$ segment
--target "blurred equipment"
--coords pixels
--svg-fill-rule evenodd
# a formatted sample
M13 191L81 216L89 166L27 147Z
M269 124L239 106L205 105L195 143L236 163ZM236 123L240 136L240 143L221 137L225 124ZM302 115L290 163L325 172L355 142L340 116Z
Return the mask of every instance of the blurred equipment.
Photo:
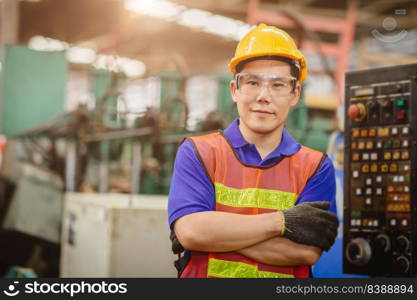
M16 189L13 195L3 226L4 229L14 230L22 232L50 242L59 243L60 238L61 218L63 191L63 182L58 175L47 169L25 163L22 166L22 174L16 185Z
M345 105L347 115L345 121L346 142L345 150L344 229L344 272L377 276L415 276L417 272L417 202L416 179L415 175L417 151L416 144L417 122L415 118L417 94L417 64L406 65L351 72L346 74Z
M62 246L60 276L65 277L176 277L176 271L173 264L175 257L171 252L171 246L166 218L167 197L151 195L103 194L89 194L67 193L65 199L64 221L62 231Z
M9 136L29 129L63 112L64 110L65 96L68 67L64 52L42 52L31 50L24 46L18 45L8 45L5 50L4 67L2 74L3 87L1 91L2 101L2 110L0 114L0 131L4 134Z

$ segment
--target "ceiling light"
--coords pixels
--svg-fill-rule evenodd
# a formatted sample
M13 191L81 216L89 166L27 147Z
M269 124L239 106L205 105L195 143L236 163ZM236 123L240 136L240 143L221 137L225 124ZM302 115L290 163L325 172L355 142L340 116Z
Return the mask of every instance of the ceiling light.
M90 64L94 62L96 58L96 53L93 49L89 48L79 47L70 47L67 51L66 56L68 60L69 61L73 63L86 64Z
M40 36L34 36L29 40L28 47L33 50L40 51L63 51L68 48L68 44L64 42L57 40Z
M207 23L212 14L206 11L198 9L189 9L185 11L178 17L178 18L177 22L182 25L189 27L196 28L200 28L206 26Z
M185 6L179 5L169 1L163 0L125 0L125 8L129 10L148 15L152 16L166 19L170 19L174 18L180 14L185 8Z

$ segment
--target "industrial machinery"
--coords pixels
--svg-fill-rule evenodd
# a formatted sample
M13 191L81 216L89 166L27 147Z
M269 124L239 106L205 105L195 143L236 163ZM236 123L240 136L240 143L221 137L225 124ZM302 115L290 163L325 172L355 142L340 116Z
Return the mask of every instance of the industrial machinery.
M167 196L153 195L143 195L83 193L66 193L63 214L63 220L61 240L61 258L60 277L176 277L176 270L173 264L175 257L171 250L171 243L169 239L169 228L167 224Z
M380 68L346 73L345 102L346 113L345 130L346 135L345 146L344 235L344 272L351 274L364 274L372 276L398 276L405 277L417 275L417 181L416 175L417 93L417 64Z

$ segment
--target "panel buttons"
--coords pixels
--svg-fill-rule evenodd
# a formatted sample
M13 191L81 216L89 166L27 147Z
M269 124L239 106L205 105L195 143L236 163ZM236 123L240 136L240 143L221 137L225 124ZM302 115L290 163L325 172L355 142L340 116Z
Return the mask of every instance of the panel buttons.
M392 146L392 141L391 140L387 140L385 141L384 142L384 148L391 148Z
M358 170L354 170L352 173L352 177L355 178L359 178L359 171Z
M369 160L369 153L365 152L363 153L362 154L362 160L366 161Z
M388 165L386 164L382 164L381 167L380 171L384 173L388 172L389 168L388 170Z
M376 152L372 152L370 155L370 159L374 161L378 159L378 153Z
M372 198L368 197L365 199L365 205L370 206L372 205Z
M370 128L369 131L369 137L375 137L376 135L376 129L374 128Z
M371 163L370 172L373 173L377 173L378 171L378 165L374 163L372 165Z
M358 145L358 149L361 150L365 149L365 142L361 141L363 142L359 142Z
M409 143L408 139L404 139L406 140L403 140L401 145L404 149L405 148L409 147Z
M401 120L407 119L406 118L406 113L404 112L400 112L396 114L396 119Z
M402 99L397 99L395 103L397 107L405 107L405 103L406 104L404 99L400 98Z
M355 161L359 161L360 157L359 153L352 153L352 160Z
M378 128L378 129L377 133L379 137L384 137L389 136L389 128L385 128L382 127Z
M378 195L379 196L383 194L383 192L382 188L378 187L380 188L376 188L375 192L377 196Z
M389 225L392 226L396 226L397 224L397 219L395 218L391 218L389 221Z
M394 140L392 144L392 147L395 148L399 148L401 145L401 141L399 140Z
M366 188L365 190L365 194L369 196L370 195L372 195L372 188Z
M383 144L382 141L377 141L376 146L377 149L379 149L383 148Z
M394 151L392 155L392 159L395 160L399 160L400 158L400 152L398 151Z
M373 149L374 144L373 141L367 141L366 144L366 149L370 150Z
M404 135L408 135L409 133L409 127L403 127L401 131L401 134Z
M405 218L401 220L401 226L406 227L408 226L408 219Z
M361 129L360 132L360 136L363 137L367 137L368 135L368 130L366 129Z
M353 150L357 149L357 142L352 142L351 147L352 151Z
M377 183L382 183L382 177L383 176L379 175L378 176L377 175L375 179Z
M392 154L391 156L391 152L387 151L385 152L384 153L384 160L391 160Z
M353 129L352 132L352 136L355 138L359 137L360 131L359 129Z
M401 154L401 159L404 160L408 160L409 158L409 152L407 151L403 151Z
M398 171L398 167L397 164L393 163L391 165L390 163L389 172L394 173Z
M409 192L410 190L408 185L406 185L403 187L403 191L405 192Z
M391 135L394 136L398 135L399 132L397 127L393 127L392 129L391 127Z
M357 196L361 196L362 194L362 188L356 188L355 191L355 195Z
M365 185L371 186L372 184L372 177L367 177L365 180Z
M367 164L363 164L361 167L361 172L364 173L368 173L369 171L369 165Z

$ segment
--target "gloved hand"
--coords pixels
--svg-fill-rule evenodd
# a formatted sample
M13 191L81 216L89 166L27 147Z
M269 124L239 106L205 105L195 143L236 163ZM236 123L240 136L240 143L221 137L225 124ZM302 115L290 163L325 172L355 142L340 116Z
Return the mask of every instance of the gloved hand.
M326 251L328 251L333 244L337 235L338 221L337 217L334 213L327 211L330 206L329 202L319 201L317 202L304 202L289 209L282 211L284 218L284 228L283 236L295 242L318 247Z
M174 254L179 254L183 252L184 250L183 246L181 244L175 234L174 230L171 230L170 237L170 239L172 243L172 250Z

